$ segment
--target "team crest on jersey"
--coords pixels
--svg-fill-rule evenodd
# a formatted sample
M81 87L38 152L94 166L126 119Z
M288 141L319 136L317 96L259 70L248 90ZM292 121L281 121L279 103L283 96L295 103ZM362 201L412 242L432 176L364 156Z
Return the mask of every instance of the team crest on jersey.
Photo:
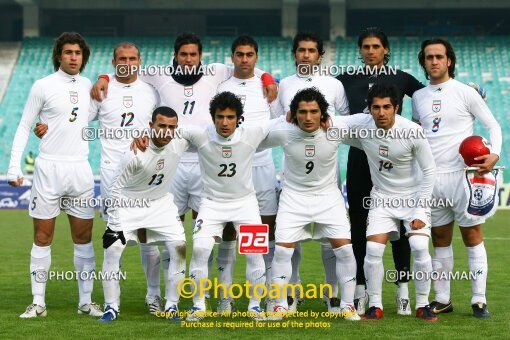
M223 158L231 158L232 154L232 147L228 146L222 146L222 154Z
M70 98L70 102L73 104L79 103L78 102L78 92L74 91L69 91Z
M191 97L193 94L193 86L185 86L184 89L184 95L187 97Z
M133 105L133 100L132 96L123 96L123 103L124 107L129 108L131 108Z
M315 146L313 145L305 145L305 156L308 157L313 157L315 154Z
M387 157L389 152L389 150L388 146L382 145L380 145L379 148L379 155L383 157Z
M164 159L159 159L157 162L155 169L158 171L163 169L164 167Z
M438 112L441 110L441 100L433 100L432 107L432 111L437 113Z

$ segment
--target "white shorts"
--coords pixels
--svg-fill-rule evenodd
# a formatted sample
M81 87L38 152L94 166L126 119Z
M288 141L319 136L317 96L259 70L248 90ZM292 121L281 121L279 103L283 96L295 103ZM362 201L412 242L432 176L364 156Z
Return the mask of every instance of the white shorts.
M116 171L115 169L105 168L100 168L100 194L103 201L109 197L112 184L115 177ZM101 215L105 221L108 221L108 215L104 206L101 210Z
M215 201L204 198L202 201L193 231L193 239L205 237L222 237L223 230L227 222L233 223L238 234L240 224L261 224L261 220L256 196L253 195L246 198L224 202Z
M174 204L172 194L168 194L156 200L151 200L149 206L137 207L113 207L109 209L108 228L114 231L122 231L128 241L128 235L132 240L137 241L137 229L147 229L147 243L151 243L165 241L185 241L184 229Z
M413 207L399 206L401 207L386 207L381 205L370 208L367 220L367 237L373 235L390 233L390 241L394 241L400 239L400 221L404 221L404 226L406 230L406 237L413 233L424 234L430 237L430 218L424 210L418 215L416 215L416 209ZM382 193L372 189L371 194L372 202L374 202L378 199L385 199L391 201L392 196L386 193ZM417 217L425 223L425 227L418 230L414 230L410 228L410 223ZM413 194L408 196L396 196L395 199L400 201L417 197Z
M276 221L276 227L275 238L276 242L298 242L313 239L317 240L330 239L351 239L350 226L345 207L344 199L339 190L336 190L330 193L319 195L307 195L293 191L284 189L281 194ZM312 234L311 223L314 223L314 229Z
M190 209L198 212L200 205L202 189L203 189L200 167L199 163L184 163L180 162L171 184L170 191L173 195L175 204L177 207L179 215L183 215Z
M463 170L459 171L446 173L437 173L432 195L433 199L452 200L453 202L453 207L449 206L441 207L435 207L431 208L432 227L443 226L455 220L462 227L469 227L485 223L485 217L481 216L468 215L466 211L468 200L464 188L465 175Z
M29 216L40 219L50 219L59 215L61 210L60 205L60 199L63 197L75 198L85 200L94 198L94 180L91 168L88 161L82 161L70 162L48 160L37 156L35 161L33 178L33 182L29 206ZM67 209L62 209L69 215L84 219L90 219L94 218L94 207L71 206Z
M278 206L276 194L276 177L274 165L259 166L253 166L252 177L261 216L272 216L276 215Z

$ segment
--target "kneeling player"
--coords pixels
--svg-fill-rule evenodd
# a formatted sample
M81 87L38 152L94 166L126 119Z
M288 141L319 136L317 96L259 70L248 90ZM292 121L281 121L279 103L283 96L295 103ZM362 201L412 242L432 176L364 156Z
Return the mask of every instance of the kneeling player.
M426 138L420 138L421 127L414 123L396 114L398 110L398 91L394 85L376 84L369 90L367 102L371 115L359 114L351 116L344 120L352 131L363 129L375 132L382 128L386 134L380 138L378 133L363 139L356 139L367 155L372 181L374 185L370 196L372 204L368 214L367 237L367 250L364 263L364 269L369 297L369 309L362 319L375 320L383 318L382 287L384 272L382 259L386 243L399 238L400 221L404 222L413 257L412 271L419 274L415 278L416 302L416 316L427 321L436 321L437 317L430 310L428 299L430 288L430 276L432 265L428 247L430 235L430 212L425 205L418 204L414 207L409 207L404 202L426 202L430 200L435 174L435 166L431 150ZM416 174L414 163L417 162L423 174L420 178ZM419 136L411 139L403 133L390 135L391 131L408 132L409 136ZM392 207L387 202L398 202L403 202Z
M153 113L150 125L152 134L148 150L136 155L131 152L126 153L120 167L118 176L112 185L110 197L113 200L139 199L148 198L150 202L150 207L130 207L126 206L109 208L109 217L107 229L103 237L104 259L102 272L113 277L103 281L103 287L105 298L105 312L100 320L106 322L115 320L119 313L120 286L118 280L114 279L119 270L119 262L125 246L131 241L136 243L138 239L137 230L146 228L146 244L162 244L170 254L170 260L168 276L166 284L166 300L165 311L173 314L173 319L178 319L178 303L179 299L178 282L185 277L185 233L172 197L168 190L182 153L188 148L188 142L182 139L172 139L173 130L177 127L177 115L174 110L167 107L158 107Z
M292 273L291 257L298 242L311 239L328 239L333 249L336 259L336 274L341 288L341 301L334 297L330 297L328 311L341 313L344 318L350 320L361 320L354 308L353 302L356 283L356 264L350 239L350 225L347 217L344 200L337 185L337 153L341 140L328 140L325 132L321 127L321 122L327 121L329 117L327 112L328 104L323 95L316 88L308 88L298 92L292 101L290 107L292 124L284 124L278 129L272 129L261 147L282 145L285 156L285 183L280 198L276 224L276 244L274 258L272 264L272 284L276 284L283 288L288 283ZM281 296L274 303L273 311L277 313L285 313L296 297L286 297L286 292L282 290ZM275 314L272 318L277 319L283 315ZM312 237L311 223L315 223Z

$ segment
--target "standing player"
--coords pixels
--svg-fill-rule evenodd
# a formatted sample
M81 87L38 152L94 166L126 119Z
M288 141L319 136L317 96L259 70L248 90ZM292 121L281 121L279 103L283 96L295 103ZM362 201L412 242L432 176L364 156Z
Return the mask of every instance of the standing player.
M344 74L337 77L344 85L350 108L353 114L362 112L369 113L366 100L368 90L375 84L381 83L392 84L397 87L399 97L397 102L401 103L404 95L412 96L415 91L420 90L424 86L411 75L398 69L394 74L388 65L390 57L390 46L386 34L380 29L376 27L370 27L361 32L358 38L358 46L362 60L366 67L366 74L358 74L352 75ZM368 209L364 208L363 199L369 196L372 189L372 183L366 154L363 150L353 147L349 149L346 178L347 182L347 194L349 206L349 214L352 227L352 241L357 263L357 285L355 299L355 303L359 316L364 314L368 296L365 291L365 280L363 268L367 242L366 236ZM395 241L391 241L394 262L396 270L400 273L408 273L410 265L410 246L407 238L402 237ZM408 275L399 275L398 286L396 300L398 314L410 316L411 312L408 289ZM400 235L405 233L404 224L400 225ZM396 113L400 115L403 109L400 104ZM375 74L370 72L376 70Z
M485 217L468 215L466 211L467 199L463 188L464 164L458 152L460 144L463 140L473 134L474 120L478 118L489 132L492 149L491 154L476 158L480 164L472 165L480 167L480 172L485 173L491 171L499 159L502 143L501 127L483 100L470 88L454 79L456 58L454 50L448 41L441 39L423 41L418 59L430 83L427 87L415 93L412 98L413 110L413 119L420 122L427 133L437 167L437 173L433 194L434 198L454 199L454 207L432 208L432 237L434 248L433 266L435 271L450 273L453 268L453 252L451 244L454 220L459 224L463 240L468 252L469 271L477 274L476 279L472 280L472 293L471 304L475 317L489 317L486 299L487 257L482 234L482 225L485 221ZM431 305L435 313L447 313L454 310L450 298L450 280L439 280L434 282L435 298Z
M189 270L191 278L195 280L197 285L203 280L208 278L208 259L212 251L216 239L221 238L224 229L227 222L232 222L237 232L240 224L261 224L258 204L252 178L253 158L258 145L267 134L267 127L257 126L236 128L243 113L242 102L231 92L222 92L214 97L210 105L210 113L213 119L215 126L184 133L183 137L189 140L190 144L196 147L198 151L204 186L204 191L196 224L193 231L193 253ZM248 309L248 315L255 320L265 320L264 312L261 310L259 297L262 292L254 293L254 285L265 283L265 269L263 256L259 254L246 254L246 277L251 285L250 298ZM204 316L206 309L204 296L194 295L193 300L194 304L188 316L187 321L200 321Z
M150 126L152 134L147 152L135 154L129 151L124 155L118 169L110 191L110 198L119 202L146 198L150 198L150 206L146 207L115 206L109 208L109 216L107 228L103 236L104 258L102 271L107 275L111 275L110 279L103 280L103 288L105 296L105 312L99 321L106 322L115 320L119 315L120 292L119 281L115 274L119 273L119 266L122 253L126 246L133 241L136 245L138 238L136 231L142 228L146 230L146 243L151 244L161 243L170 255L170 259L166 286L166 299L165 312L173 314L173 319L178 319L178 306L179 297L178 284L185 276L186 263L185 256L185 234L172 195L169 191L171 180L176 171L179 160L184 151L188 148L188 142L182 139L173 139L173 134L178 122L177 113L168 107L158 107L153 112Z
M413 272L420 275L415 277L416 303L416 316L427 321L436 321L437 317L430 310L428 299L430 288L430 277L432 266L428 248L430 233L430 211L426 203L430 201L435 173L435 167L429 144L425 138L420 138L419 132L423 130L414 123L396 114L399 108L399 96L396 86L379 83L372 86L368 93L367 102L371 115L357 114L344 121L353 132L364 130L375 132L382 129L385 133L385 137L373 136L357 140L367 156L372 180L374 184L370 194L372 205L369 210L367 230L367 251L364 263L364 268L369 297L369 309L364 316L364 320L377 320L383 317L382 290L384 271L382 259L386 243L399 237L408 237L413 257ZM421 168L422 176L417 177L415 163ZM405 234L401 234L401 221L403 221L406 230ZM389 203L396 201L403 202L393 207ZM411 202L421 202L413 207ZM390 133L395 133L393 138ZM407 138L403 133L408 133Z
M350 240L350 227L343 198L337 184L338 148L342 140L328 140L325 132L321 127L321 123L329 120L328 104L321 92L314 88L308 88L298 92L290 104L291 120L294 125L288 124L272 129L260 147L282 146L285 154L285 180L279 203L276 233L276 245L272 269L272 283L283 287L288 284L292 270L291 259L297 243L311 239L327 239L330 243L336 260L334 277L340 279L333 285L341 288L341 303L337 306L331 306L330 311L340 313L347 320L359 320L353 304L355 286L356 264ZM290 308L286 296L286 292L282 292L280 297L274 303L274 310L269 312L284 313ZM314 223L314 232L312 237L311 223ZM344 212L332 214L331 211Z
M158 93L162 104L172 108L178 113L181 126L193 125L198 126L207 126L212 123L208 113L210 100L217 92L217 86L232 75L232 70L223 64L214 64L208 65L209 72L204 72L201 62L202 54L202 44L198 36L184 32L176 38L174 44L174 57L172 61L173 69L180 72L174 72L170 75L165 74L141 76L142 80L152 85ZM173 194L182 221L184 221L184 215L190 208L192 211L192 221L191 225L195 225L202 189L202 182L197 152L185 152L182 157L170 189ZM256 70L256 74L261 77L262 83L269 102L273 101L276 96L276 85L270 74ZM100 101L102 90L107 96L108 90L107 76L101 76L93 88L93 98ZM150 263L155 265L146 269L147 273L159 273L159 257L157 249L153 248ZM163 253L163 263L169 261L168 257ZM155 276L148 281L156 282ZM221 248L218 251L229 251ZM166 265L163 265L164 270L166 273Z
M296 35L293 40L293 47L292 51L296 67L297 73L281 80L279 88L278 104L276 110L278 115L287 114L290 110L290 105L292 100L298 91L302 89L314 87L318 89L324 96L328 104L328 114L333 117L336 111L342 115L349 115L349 106L342 83L331 76L314 73L312 73L313 66L320 65L324 52L323 41L316 34L310 33L302 33ZM331 284L333 288L333 300L329 301L329 297L325 297L329 310L333 307L338 307L340 302L337 298L338 292L337 279L335 275L336 258L331 247L329 242L321 242L321 248L322 258L325 270L327 283ZM299 265L301 261L301 246L298 244L295 249L292 261L293 265L291 283L296 283L300 281L299 276ZM296 311L297 303L294 299L290 298L291 302L290 311Z
M260 79L254 72L258 57L258 43L250 36L239 36L232 44L232 61L234 65L234 75L218 87L218 92L231 92L239 97L243 105L243 114L240 122L245 126L264 126L270 119L270 108L264 97ZM271 150L264 150L255 154L253 161L253 182L259 207L262 223L270 226L269 240L274 252L274 229L277 207L277 201L275 187L275 170ZM223 241L219 247L229 249L229 252L219 251L217 256L219 282L229 286L232 281L233 269L235 262L235 250L236 242L234 237L233 241ZM231 311L233 303L232 299L220 299L217 313L227 314ZM266 278L270 276L270 272L272 257L264 255L266 270Z
M103 132L101 136L100 189L103 201L109 197L111 184L119 164L124 154L129 148L132 138L127 132L135 129L140 131L146 128L151 119L151 114L157 105L158 99L157 94L151 86L138 79L137 73L129 72L129 68L142 65L138 47L130 42L122 42L114 48L112 63L115 68L121 71L111 80L109 97L100 102L92 100L89 121L98 119ZM140 248L142 261L148 284L146 299L146 303L149 307L149 312L153 314L157 311L163 311L162 300L160 296L159 253L156 246L151 246L141 243ZM36 132L40 138L45 132L45 125L39 123ZM108 221L107 207L103 207L102 215L105 221ZM126 134L117 139L118 134L114 133L120 130Z
M29 214L34 220L34 242L31 252L30 268L33 302L20 317L25 318L33 318L47 315L45 300L46 281L51 262L51 245L53 238L56 218L60 213L60 198L65 197L76 198L83 201L93 197L94 180L88 159L88 142L82 139L82 129L88 126L91 82L78 74L86 67L91 50L80 34L72 32L64 32L55 40L52 57L55 73L36 81L32 87L19 125L14 139L7 178L10 185L19 186L23 181L20 163L32 124L37 117L48 126L48 134L41 140L39 155L35 162L34 179L31 191ZM91 301L93 278L83 280L95 267L93 244L91 240L94 212L91 206L72 206L65 210L68 215L74 247L74 259L75 269L78 274L78 285L79 295L78 314L98 316L102 314L99 306Z

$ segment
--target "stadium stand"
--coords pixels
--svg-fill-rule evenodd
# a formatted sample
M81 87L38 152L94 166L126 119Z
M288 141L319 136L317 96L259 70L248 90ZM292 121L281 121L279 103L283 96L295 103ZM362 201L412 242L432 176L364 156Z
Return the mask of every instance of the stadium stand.
M488 104L503 128L504 145L510 145L510 123L505 111L510 105L510 37L506 36L482 37L455 37L450 39L456 51L457 57L457 68L456 78L463 82L472 81L483 85L488 91ZM30 88L34 81L53 72L51 58L52 38L24 38L20 54L0 108L0 138L5 141L0 147L0 174L6 174L12 141ZM290 38L270 37L258 37L259 47L259 68L269 71L278 79L293 74L295 70L292 59ZM390 64L411 73L422 82L427 82L416 59L422 38L395 37L390 39L391 49ZM92 52L89 63L83 75L93 80L101 73L114 72L111 65L112 49L121 39L116 38L95 37L86 39L91 46ZM144 64L168 64L173 55L173 36L165 37L138 37L122 39L132 41L138 44L141 50ZM355 38L338 39L327 46L333 49L325 61L339 65L360 65L360 60ZM203 63L217 62L230 63L230 46L232 37L205 37L203 41ZM99 172L99 141L91 142L90 161L95 172ZM25 151L38 151L38 141L32 134ZM509 166L509 149L504 147L501 164ZM404 100L404 116L410 118L410 98ZM346 148L341 151L340 164L345 168ZM275 150L275 165L279 167L281 153ZM475 133L483 135L481 127L477 125ZM505 179L510 179L508 174Z

